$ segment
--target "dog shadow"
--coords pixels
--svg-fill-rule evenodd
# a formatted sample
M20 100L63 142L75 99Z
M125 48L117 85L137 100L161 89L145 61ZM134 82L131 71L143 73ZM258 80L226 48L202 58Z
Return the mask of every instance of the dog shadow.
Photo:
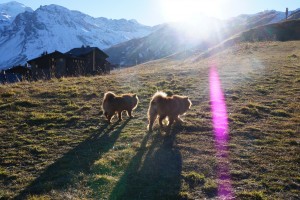
M167 135L158 131L153 135L154 132L147 132L141 143L139 150L135 156L134 156L123 175L111 193L109 199L129 199L177 199L180 189L180 185L182 166L182 160L180 152L174 143L176 138L176 133L173 132Z
M75 184L78 180L79 175L82 173L89 173L91 166L94 162L96 160L111 149L118 138L123 129L130 120L130 118L122 122L117 122L110 125L106 123L102 125L99 129L93 132L87 139L82 142L77 146L66 153L52 164L45 169L46 170L28 186L16 197L13 199L25 199L29 195L35 195L47 193L53 190L61 190L65 189L70 185Z

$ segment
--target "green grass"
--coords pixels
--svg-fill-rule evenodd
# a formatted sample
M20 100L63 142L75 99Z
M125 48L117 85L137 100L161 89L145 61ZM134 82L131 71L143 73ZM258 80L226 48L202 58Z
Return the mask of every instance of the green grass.
M205 194L209 197L213 197L217 196L218 188L216 181L210 179L206 181L202 189Z
M186 182L188 182L193 188L196 185L202 185L204 184L205 176L202 174L200 174L194 171L192 171L188 173L183 175L184 178Z
M252 200L262 200L267 199L264 196L263 192L259 191L255 191L251 192L242 192L237 195L239 199Z
M197 54L183 61L179 60L175 61L166 59L116 71L106 76L63 78L46 81L28 82L0 86L0 199L182 199L217 199L218 179L217 174L219 161L216 152L211 120L208 76L210 63L216 63L222 83L228 110L230 134L228 159L231 182L236 199L297 199L300 194L300 174L299 165L300 139L299 135L300 113L300 84L300 71L298 59L300 48L300 42L264 42L260 43L245 43L235 46L206 59L199 59ZM147 132L147 111L151 96L158 90L163 90L169 94L180 94L189 96L193 104L190 111L183 117L184 123L173 125L170 136L156 124L152 133ZM101 104L104 93L109 90L118 93L137 93L140 100L139 107L133 112L134 118L129 120L126 115L121 123L115 117L109 126L102 115Z

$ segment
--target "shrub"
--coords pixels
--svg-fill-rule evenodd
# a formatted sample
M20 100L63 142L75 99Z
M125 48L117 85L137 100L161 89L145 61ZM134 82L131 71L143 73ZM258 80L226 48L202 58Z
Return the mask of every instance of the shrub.
M284 110L278 109L279 110L275 110L271 112L272 115L280 117L290 117L290 114L288 113Z
M246 192L246 191L244 192L240 192L242 193L237 194L238 199L249 200L264 200L265 198L263 194L263 192L259 191Z
M186 174L183 175L183 176L185 180L189 185L193 187L197 185L202 184L200 185L204 184L204 182L205 176L202 174L200 174L194 171L193 171L191 172L190 172Z
M217 195L218 189L217 183L213 180L209 179L205 182L203 189L202 189L204 193L210 197L213 197Z

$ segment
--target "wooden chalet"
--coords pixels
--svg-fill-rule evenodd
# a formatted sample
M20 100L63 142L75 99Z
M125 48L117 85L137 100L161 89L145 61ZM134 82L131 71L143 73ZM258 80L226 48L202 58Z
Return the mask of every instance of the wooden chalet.
M108 73L110 72L110 63L105 59L109 57L97 47L86 47L82 46L81 48L75 48L66 53L62 53L58 51L54 51L53 53L43 53L40 57L27 61L31 67L32 73L32 77L34 80L43 79L49 79L54 77L59 78L65 76L69 76L90 75Z
M85 60L85 66L82 72L84 74L105 74L110 72L110 63L106 60L109 56L106 54L98 48L97 47L83 46L80 48L75 48L64 54L68 55L66 56L81 58Z
M66 75L66 56L62 53L58 51L54 51L53 53L43 53L40 57L27 61L27 62L31 67L32 73L32 77L34 80L43 79L49 79L53 77L57 77L58 78Z
M0 82L3 83L11 83L18 82L22 81L27 80L29 81L31 78L31 69L25 66L19 65L5 70L2 70L0 73Z

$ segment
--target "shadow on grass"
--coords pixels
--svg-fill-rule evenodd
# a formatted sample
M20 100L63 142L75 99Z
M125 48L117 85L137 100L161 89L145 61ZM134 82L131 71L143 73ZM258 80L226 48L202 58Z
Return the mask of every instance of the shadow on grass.
M146 146L151 137L151 133L147 133L143 140L139 151L133 158L128 167L108 198L112 200L119 199L126 199L130 200L139 199L178 199L178 195L180 188L180 183L182 167L182 162L181 155L178 149L173 145L177 134L174 131L172 134L164 136L159 132L152 136L152 142Z
M119 136L122 130L130 120L129 118L120 125L121 126L116 127L121 123L117 122L111 125L106 124L102 125L99 130L94 131L86 140L82 142L77 146L65 154L51 165L37 178L18 195L15 199L24 199L28 195L44 194L56 189L61 190L66 188L70 185L74 184L78 181L79 173L88 173L92 164L97 159L104 153L111 149Z

